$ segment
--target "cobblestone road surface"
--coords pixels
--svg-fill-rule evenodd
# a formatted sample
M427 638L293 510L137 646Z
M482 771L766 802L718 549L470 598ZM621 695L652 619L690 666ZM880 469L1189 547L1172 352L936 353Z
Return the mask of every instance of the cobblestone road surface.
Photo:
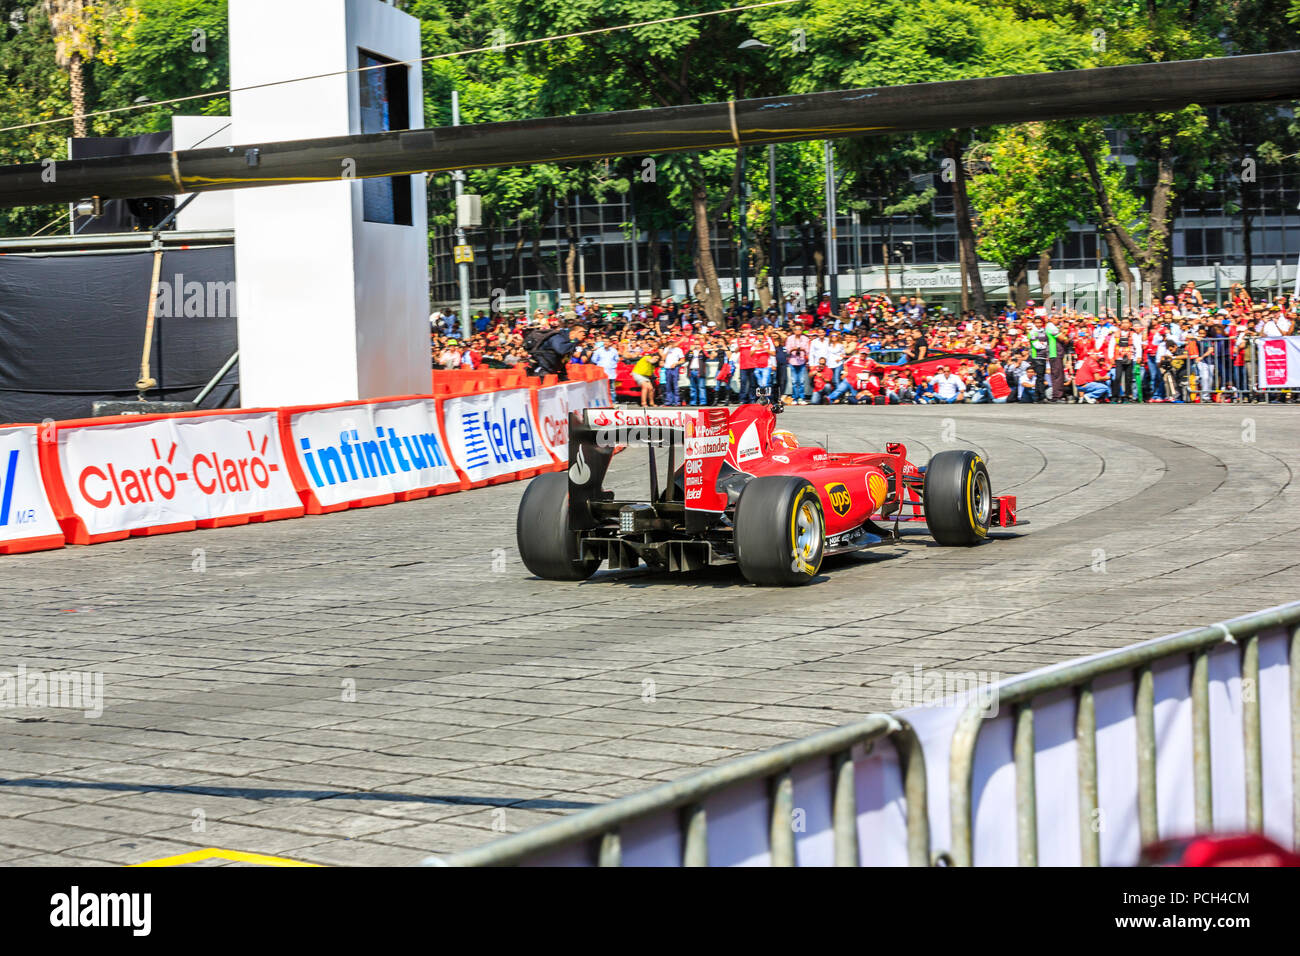
M975 447L987 455L996 493L1016 493L1027 528L974 550L941 549L923 540L830 563L813 586L795 591L755 589L729 569L689 578L606 572L581 585L531 579L513 548L519 483L417 502L266 525L165 536L0 560L0 670L102 672L105 708L98 718L67 710L0 710L0 864L128 864L215 847L327 864L410 864L638 790L711 764L893 707L891 675L920 667L1013 673L1295 599L1300 549L1300 416L1281 407L965 407L891 409L795 408L782 420L806 442L830 435L833 450L875 450L902 439L918 462L944 447ZM615 471L638 473L645 465L628 454Z

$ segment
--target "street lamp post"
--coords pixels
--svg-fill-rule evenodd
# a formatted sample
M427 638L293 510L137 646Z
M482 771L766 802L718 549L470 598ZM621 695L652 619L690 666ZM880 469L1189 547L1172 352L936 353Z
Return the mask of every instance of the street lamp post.
M780 275L781 271L778 226L776 211L776 171L775 144L768 144L769 215L770 221L770 240L769 269L771 278L773 302L778 309L782 309Z
M826 233L825 237L826 247L826 262L829 280L828 289L830 295L832 312L838 314L838 284L837 280L838 266L837 258L836 201L836 192L833 143L828 139L825 143L825 171Z
M748 196L749 191L746 179L746 155L744 147L740 147L738 160L739 170L739 200L741 243L740 254L740 301L748 298L748 232L747 228ZM741 305L738 300L737 306Z
M639 231L636 217L635 188L637 173L634 165L629 182L628 196L629 200L632 231L631 239L632 269L632 280L634 299L634 307L639 308L640 304L639 287Z
M469 264L463 261L458 264L458 272L461 314L461 328L463 340L467 341L471 338L470 303L470 285ZM451 94L452 126L460 126L460 116L458 91L452 89ZM453 174L455 196L459 199L464 189L465 174L463 170L456 170ZM465 228L458 223L456 232L457 244L463 246L467 241ZM459 203L457 203L458 211L459 218Z
M771 222L771 248L769 258L769 267L772 283L773 307L781 309L779 274L777 259L778 249L775 197L775 144L768 144L769 214ZM748 297L748 258L747 209L748 191L745 179L745 151L741 146L739 160L741 184L741 196L740 200L742 245L741 282L741 295ZM754 38L749 38L737 45L739 51L770 49L771 45Z

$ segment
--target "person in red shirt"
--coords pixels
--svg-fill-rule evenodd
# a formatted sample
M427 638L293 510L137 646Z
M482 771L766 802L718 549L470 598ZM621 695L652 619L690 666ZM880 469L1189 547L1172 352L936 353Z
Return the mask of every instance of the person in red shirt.
M832 313L830 300L828 294L824 294L816 307L816 314L821 323L824 327Z
M1107 372L1100 352L1089 352L1078 364L1074 380L1079 401L1095 404L1098 399L1108 397L1110 393Z
M1006 372L1002 371L1002 365L996 362L988 366L988 377L984 381L984 385L988 392L989 401L993 402L993 405L1006 405L1006 400L1011 396L1011 386L1006 379Z
M868 349L863 348L847 361L844 367L843 377L854 391L858 400L874 403L881 392L880 380L875 374L877 363L869 357Z
M758 368L766 370L768 357L764 345L763 336L754 333L750 324L746 323L741 326L741 333L737 343L738 347L738 364L740 372L740 404L750 404L756 400L755 390L758 385Z

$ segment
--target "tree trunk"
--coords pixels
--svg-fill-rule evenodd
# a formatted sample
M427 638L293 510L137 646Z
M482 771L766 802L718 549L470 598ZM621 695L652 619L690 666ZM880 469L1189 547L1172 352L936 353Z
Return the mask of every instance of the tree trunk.
M771 278L769 274L769 264L767 258L767 252L761 237L751 245L752 258L754 270L753 279L755 283L760 311L764 313L773 305L771 290Z
M820 299L826 292L825 272L826 258L823 244L818 243L813 247L812 259L815 267L816 283L816 303L820 303Z
M1170 233L1171 207L1174 197L1174 175L1172 150L1162 149L1157 157L1157 178L1152 192L1147 234L1146 255L1138 262L1144 284L1150 287L1152 296L1157 299L1172 290L1165 286L1166 262L1170 257Z
M1028 266L1028 257L1017 257L1012 263L1008 271L1008 284L1012 301L1018 311L1024 308L1029 299Z
M944 154L954 162L953 198L961 261L965 263L968 276L970 307L980 319L987 316L986 296L979 271L970 201L967 193L966 174L962 158L963 149L960 140L954 137L944 141Z
M1131 304L1133 289L1132 274L1123 244L1112 230L1104 229L1103 234L1107 249L1107 256L1110 269L1115 275L1117 283L1124 288L1123 307L1131 308Z
M1053 303L1053 294L1051 288L1051 249L1041 251L1038 258L1037 273L1040 289L1042 304L1050 310Z
M891 254L883 221L880 230L882 256L884 267L885 291L886 297L892 297L892 292L890 266Z
M1253 282L1253 245L1252 234L1254 217L1248 210L1243 195L1243 205L1241 218L1242 224L1242 245L1245 269L1244 284L1247 293L1251 293L1251 289Z
M85 66L80 54L72 53L69 65L70 83L70 92L74 121L74 136L78 138L85 138L89 136L89 127L86 115L87 111L85 75Z
M1144 252L1117 218L1106 187L1098 169L1096 156L1083 142L1076 142L1076 147L1084 162L1099 212L1099 223L1106 240L1111 267L1125 290L1121 313L1117 318L1123 318L1122 309L1133 310L1133 280L1127 257L1140 264L1144 258Z
M578 244L573 214L573 198L569 197L566 203L565 233L568 240L568 248L565 261L566 284L570 302L569 309L576 313L577 299L577 288L575 278L575 267Z
M692 190L692 206L697 243L696 256L699 295L708 320L715 322L721 327L723 315L721 291L711 248L706 187L701 183L696 183Z

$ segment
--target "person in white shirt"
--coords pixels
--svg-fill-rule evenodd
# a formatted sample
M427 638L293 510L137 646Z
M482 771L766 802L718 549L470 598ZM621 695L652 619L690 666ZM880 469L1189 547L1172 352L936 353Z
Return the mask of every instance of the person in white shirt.
M827 364L832 370L837 385L841 380L846 350L839 332L831 332L828 344Z
M592 362L603 370L611 381L617 377L617 368L619 361L619 353L617 349L602 339L597 339L592 355Z
M939 402L951 404L957 402L964 394L966 390L965 384L960 376L948 372L946 365L940 365L938 374L929 380L934 388L936 397Z
M685 352L676 341L664 349L661 367L663 371L665 388L665 398L664 405L669 406L677 406L681 404L679 387L682 368L685 358Z
M1260 336L1265 337L1279 337L1291 335L1291 323L1280 311L1270 312L1269 316L1260 327Z

